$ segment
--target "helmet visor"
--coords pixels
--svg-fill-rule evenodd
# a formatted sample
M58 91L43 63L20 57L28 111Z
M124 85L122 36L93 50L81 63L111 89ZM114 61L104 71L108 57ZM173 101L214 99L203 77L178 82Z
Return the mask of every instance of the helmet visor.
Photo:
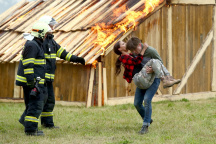
M52 18L50 22L49 21L49 25L53 26L57 24L58 24L56 20Z

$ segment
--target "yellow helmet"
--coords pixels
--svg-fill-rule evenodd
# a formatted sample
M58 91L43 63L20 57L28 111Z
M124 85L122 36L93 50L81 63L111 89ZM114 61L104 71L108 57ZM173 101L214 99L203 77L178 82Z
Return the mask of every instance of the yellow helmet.
M39 22L43 22L49 25L53 26L57 24L57 21L52 17L47 15L43 15L45 16L40 17L38 21Z
M42 39L44 38L46 33L48 32L52 32L52 30L48 24L40 22L35 23L32 27L32 29L31 34L35 37Z

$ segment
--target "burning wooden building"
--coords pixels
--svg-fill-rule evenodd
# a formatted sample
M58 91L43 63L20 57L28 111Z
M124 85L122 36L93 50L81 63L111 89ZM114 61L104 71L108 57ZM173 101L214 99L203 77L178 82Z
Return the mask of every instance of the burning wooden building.
M204 1L200 0L117 0L41 0L31 1L31 2L24 0L0 15L0 76L2 81L0 84L0 98L23 98L22 89L14 84L22 49L25 42L21 33L30 32L32 24L38 20L42 15L49 15L55 18L58 22L54 32L55 40L69 52L75 55L85 58L86 62L85 66L74 64L58 59L54 85L56 100L60 101L81 102L86 103L87 106L96 105L100 106L104 104L115 104L129 102L133 101L133 96L135 92L135 86L133 83L129 84L122 78L122 72L119 76L115 76L115 62L117 57L112 50L114 44L119 40L127 40L131 35L136 36L156 48L163 60L165 65L174 77L182 79L182 82L178 85L168 89L159 88L157 95L154 99L169 99L173 97L180 99L184 97L193 97L193 93L197 93L198 97L202 96L202 92L209 92L209 96L215 96L216 84L216 63L216 51L215 32L216 28L215 19L215 0L209 0Z

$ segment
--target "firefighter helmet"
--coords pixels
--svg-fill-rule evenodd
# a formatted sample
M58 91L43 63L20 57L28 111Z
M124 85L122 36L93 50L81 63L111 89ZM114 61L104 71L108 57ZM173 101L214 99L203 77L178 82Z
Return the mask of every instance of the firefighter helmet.
M43 16L39 18L41 19L38 20L39 22L43 22L49 25L53 26L57 24L57 22L53 17L46 15Z
M44 38L46 33L48 32L52 32L52 31L49 25L45 23L39 22L38 22L33 25L31 34L35 37L42 39Z

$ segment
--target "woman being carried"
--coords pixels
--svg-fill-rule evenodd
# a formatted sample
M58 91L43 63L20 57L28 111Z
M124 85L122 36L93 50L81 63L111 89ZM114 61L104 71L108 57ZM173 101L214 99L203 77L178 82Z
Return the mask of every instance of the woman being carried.
M115 45L114 47L114 51L119 57L116 62L116 75L118 75L121 71L121 65L122 63L125 69L123 78L127 80L128 83L132 83L131 82L133 78L135 85L141 89L146 89L150 87L153 82L155 77L161 79L163 83L163 88L167 88L179 83L181 81L178 79L174 79L170 74L166 68L159 59L146 59L148 60L145 66L142 62L143 60L143 56L148 46L146 43L143 45L139 44L139 45L136 50L131 50L132 54L131 52L130 54L126 48L126 44L122 41L118 41ZM140 72L133 69L135 65L139 65L143 67ZM152 68L153 72L154 73L149 73L149 68ZM135 57L132 53L139 54Z

